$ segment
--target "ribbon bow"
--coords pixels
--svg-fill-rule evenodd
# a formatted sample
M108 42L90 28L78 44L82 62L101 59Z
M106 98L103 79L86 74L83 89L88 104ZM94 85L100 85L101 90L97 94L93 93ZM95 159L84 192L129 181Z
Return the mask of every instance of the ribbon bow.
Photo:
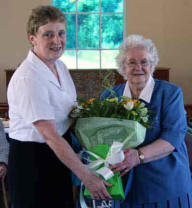
M96 160L95 161L91 161L89 160L90 163L87 165L89 169L93 170L98 174L104 177L105 180L107 180L114 176L114 173L110 170L109 165L113 165L122 162L124 159L124 154L122 150L124 144L123 143L114 141L111 147L110 148L106 158L104 159L99 156L96 154L92 152L88 151L86 151L88 154L96 158ZM104 167L98 169L98 167L102 164L104 164Z

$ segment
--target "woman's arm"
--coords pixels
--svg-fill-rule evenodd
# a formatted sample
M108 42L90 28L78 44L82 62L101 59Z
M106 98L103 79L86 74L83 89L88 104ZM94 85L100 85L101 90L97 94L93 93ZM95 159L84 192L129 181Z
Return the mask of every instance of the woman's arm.
M143 153L144 157L143 163L145 163L157 160L162 158L170 154L175 148L168 142L162 139L157 139L152 143L142 147L138 149ZM127 149L125 150L124 151L125 157L124 161L118 164L111 166L111 169L115 172L121 171L120 177L126 174L129 170L138 165L141 163L139 156L139 153L137 149Z
M145 163L157 160L168 155L174 151L174 146L170 144L170 143L165 140L161 139L158 139L149 145L144 146L138 149L144 154L144 160L143 162Z
M48 146L52 149L63 164L64 164L76 174L88 189L90 191L91 195L94 199L111 199L111 197L108 193L105 187L106 184L107 186L111 185L102 180L94 174L89 170L86 167L80 160L70 146L66 140L59 136L56 130L54 120L40 120L33 123L34 125L43 137L45 140Z

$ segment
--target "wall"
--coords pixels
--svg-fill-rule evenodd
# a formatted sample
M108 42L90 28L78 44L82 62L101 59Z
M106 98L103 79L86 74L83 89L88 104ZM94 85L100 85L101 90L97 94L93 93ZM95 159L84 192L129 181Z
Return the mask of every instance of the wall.
M0 12L0 23L1 27L0 40L0 44L1 48L0 53L0 102L6 102L6 78L4 70L5 69L15 68L25 57L31 45L28 42L26 32L26 26L27 20L32 8L36 7L37 5L44 4L50 4L51 0L5 0L1 1Z
M127 34L137 33L141 34L147 37L151 38L156 45L158 49L160 57L160 61L159 66L171 68L170 75L170 81L182 87L184 94L184 101L186 105L192 103L192 95L191 91L192 85L192 22L192 0L160 0L156 1L152 0L127 0Z
M171 81L182 87L184 94L184 100L186 104L192 103L192 95L191 91L192 83L192 57L191 53L192 45L192 0L160 0L156 1L152 0L127 0L127 34L138 33L152 39L158 48L160 56L160 61L159 66L171 68L170 75ZM1 1L0 14L1 35L0 42L1 49L0 52L0 102L6 102L5 74L4 69L15 68L22 60L25 57L30 46L28 43L25 29L28 16L32 8L40 4L49 4L51 0L8 0L4 1Z

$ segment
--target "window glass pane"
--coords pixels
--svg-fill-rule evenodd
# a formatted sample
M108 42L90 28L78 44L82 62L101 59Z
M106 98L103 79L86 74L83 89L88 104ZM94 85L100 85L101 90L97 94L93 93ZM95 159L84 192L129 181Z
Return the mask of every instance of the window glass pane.
M101 53L101 68L104 69L112 69L116 68L115 69L117 68L115 59L119 51L120 50L103 50Z
M76 31L75 18L75 14L68 14L64 15L66 16L67 25L66 30L67 28L67 38L66 49L75 49L76 47Z
M60 59L65 63L68 69L76 69L76 52L75 50L69 51L71 50L66 50L63 55L62 55Z
M99 69L100 67L99 55L99 51L88 50L82 51L83 50L79 51L78 52L78 69Z
M101 48L104 49L114 49L118 48L121 43L123 39L123 14L116 14L112 15L102 14L101 26L101 30L102 34L101 35L101 43L102 41Z
M74 0L52 0L53 7L54 6L55 6L59 8L62 12L75 12L76 10L76 1Z
M123 0L101 0L101 11L104 12L123 12Z
M78 15L78 48L83 49L87 49L91 48L96 49L94 48L99 48L99 15L94 14L90 14L88 15Z
M78 0L77 3L77 12L97 12L101 11L99 9L100 3L99 5L99 0Z

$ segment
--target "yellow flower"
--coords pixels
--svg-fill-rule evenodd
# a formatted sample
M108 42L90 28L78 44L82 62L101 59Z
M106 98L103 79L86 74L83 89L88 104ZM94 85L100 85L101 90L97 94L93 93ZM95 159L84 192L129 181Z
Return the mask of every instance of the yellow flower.
M131 111L131 113L133 116L137 115L137 112L135 111Z
M85 102L81 102L80 105L85 108L87 107L87 104Z
M124 100L126 103L131 102L132 102L132 99L128 98L124 99Z
M134 107L136 107L142 102L136 99L133 99L134 105Z
M107 101L111 102L115 102L118 101L118 98L114 97L116 98L111 98L107 99Z
M96 98L92 98L88 100L89 105L90 104L94 104L93 103L95 99Z

